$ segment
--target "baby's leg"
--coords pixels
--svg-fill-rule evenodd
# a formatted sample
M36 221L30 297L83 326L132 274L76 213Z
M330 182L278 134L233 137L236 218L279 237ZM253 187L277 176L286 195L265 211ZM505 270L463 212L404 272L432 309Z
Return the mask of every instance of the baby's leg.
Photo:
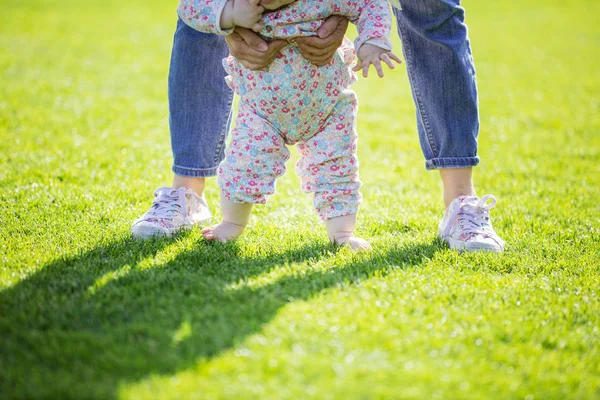
M298 145L301 157L296 166L296 171L302 179L302 187L304 192L314 192L314 205L320 218L324 220L330 240L336 244L347 245L356 250L370 249L369 243L354 236L358 207L361 200L361 196L358 190L361 185L358 176L358 160L356 154L357 136L355 126L355 121L357 108L356 97L353 91L345 90L338 103L319 133L307 141Z
M203 229L202 232L206 240L217 240L222 242L226 242L241 235L249 220L251 214L253 203L234 203L227 199L225 195L221 192L221 207L223 218L219 224Z
M325 221L325 224L329 238L334 243L340 245L348 245L354 250L358 251L371 249L371 245L365 240L354 236L356 225L357 214L351 214L343 216L337 217Z
M224 242L237 237L242 233L249 220L253 204L264 204L275 189L275 180L285 172L285 163L289 158L289 152L282 137L266 120L254 113L248 103L242 100L240 104L235 128L232 132L231 142L225 153L225 157L218 168L218 181L221 192L221 201L223 220L217 225L205 229L201 232L207 240L218 240Z

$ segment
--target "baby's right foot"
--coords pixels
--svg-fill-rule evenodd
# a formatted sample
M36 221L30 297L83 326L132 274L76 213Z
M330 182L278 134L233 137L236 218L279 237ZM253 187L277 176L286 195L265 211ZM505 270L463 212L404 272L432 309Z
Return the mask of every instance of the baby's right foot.
M202 233L205 239L210 241L215 240L219 241L223 243L238 237L244 232L245 226L237 225L226 221L222 221L222 222L214 226L202 229Z
M366 251L372 249L370 243L363 239L352 236L348 236L346 237L342 237L334 239L334 243L341 246L348 246L354 251Z

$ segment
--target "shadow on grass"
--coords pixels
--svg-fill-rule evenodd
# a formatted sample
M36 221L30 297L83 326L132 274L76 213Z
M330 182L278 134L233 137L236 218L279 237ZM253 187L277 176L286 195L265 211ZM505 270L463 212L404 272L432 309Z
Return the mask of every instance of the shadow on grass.
M344 265L335 265L336 247L322 243L311 243L300 248L263 256L244 256L236 244L208 244L203 241L195 242L193 248L169 257L168 250L173 241L158 239L145 242L126 239L105 245L74 257L53 262L19 284L0 292L0 332L2 339L0 354L0 392L9 397L94 398L118 398L118 386L139 381L153 374L173 374L216 356L240 343L249 335L257 333L276 315L279 309L292 301L309 299L325 289L370 278L376 271L387 271L391 266L408 267L421 264L441 247L436 243L394 248L387 253L355 257ZM299 275L288 269L282 278L254 287L244 284L247 280L275 269L303 262L311 265L332 259L330 268L310 268Z

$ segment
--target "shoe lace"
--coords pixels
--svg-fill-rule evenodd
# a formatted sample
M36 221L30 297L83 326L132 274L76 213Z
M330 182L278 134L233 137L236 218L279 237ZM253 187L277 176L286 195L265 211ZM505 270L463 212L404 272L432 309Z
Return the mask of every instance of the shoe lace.
M486 195L480 199L476 197L467 197L461 202L460 206L456 208L451 216L449 221L456 220L458 225L462 227L463 233L472 235L475 234L492 235L493 231L490 220L490 210L494 208L496 204L496 198L492 195ZM449 235L454 223L449 223L446 227L444 234L445 236Z
M186 204L185 195L185 190L177 189L173 189L167 190L163 189L159 189L154 192L155 197L151 207L147 214L149 216L159 219L163 219L171 221L180 215L184 216L184 211L181 206Z

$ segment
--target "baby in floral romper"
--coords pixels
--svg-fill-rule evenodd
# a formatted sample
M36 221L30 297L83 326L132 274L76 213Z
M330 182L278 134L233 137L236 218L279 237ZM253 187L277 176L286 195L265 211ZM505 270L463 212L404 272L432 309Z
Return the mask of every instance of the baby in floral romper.
M354 236L356 218L361 197L359 190L356 123L357 105L356 94L348 88L357 80L352 66L357 48L358 62L354 70L362 69L366 77L371 63L382 77L381 61L393 68L392 60L401 61L392 53L389 37L392 21L387 0L181 0L178 11L183 21L196 30L225 35L232 33L235 26L251 28L266 39L287 39L290 43L265 70L256 71L246 68L232 55L224 60L228 85L241 96L235 129L218 172L223 218L221 223L201 231L207 240L227 241L240 235L248 222L253 204L266 203L268 196L274 193L276 179L282 175L290 155L287 146L297 144L301 156L295 170L301 178L303 192L314 192L314 204L319 216L325 223L329 237L335 243L357 250L370 249L369 243ZM334 14L346 16L357 25L359 35L354 45L346 39L329 64L319 68L303 57L293 39L300 36L314 36L325 19Z

